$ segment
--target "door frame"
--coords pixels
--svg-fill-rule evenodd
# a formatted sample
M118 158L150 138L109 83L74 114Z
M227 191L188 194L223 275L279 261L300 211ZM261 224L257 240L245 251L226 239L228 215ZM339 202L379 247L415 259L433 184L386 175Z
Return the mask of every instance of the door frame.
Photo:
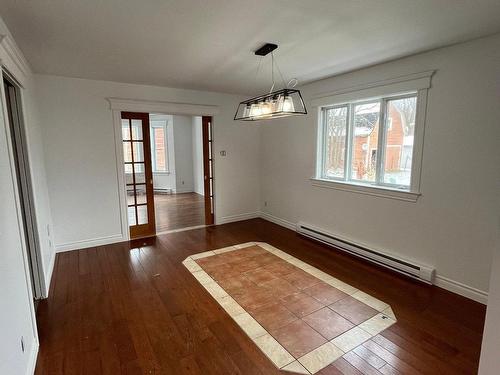
M214 133L213 150L215 147L217 138L215 128L216 116L220 111L219 106L213 105L171 102L116 98L110 97L107 98L112 112L114 136L115 140L115 153L119 203L120 209L120 221L122 237L124 241L130 240L128 220L126 192L126 182L124 168L124 160L122 140L121 112L136 112L172 115L201 116L212 116L212 129ZM216 194L217 172L215 162L214 165L214 184L213 191L214 199L214 217L216 214Z
M20 84L8 72L2 71L2 103L4 106L5 119L9 137L8 141L12 159L11 163L16 180L17 197L19 201L18 210L18 216L20 216L23 229L24 244L28 258L28 263L30 274L31 287L33 288L33 297L38 300L44 298L47 288L44 275L39 232L38 228L31 168L28 145L28 138L24 118L24 109ZM16 113L12 113L12 122L9 116L9 111L10 103L7 103L8 94L5 89L4 81L13 88L16 108L15 109Z

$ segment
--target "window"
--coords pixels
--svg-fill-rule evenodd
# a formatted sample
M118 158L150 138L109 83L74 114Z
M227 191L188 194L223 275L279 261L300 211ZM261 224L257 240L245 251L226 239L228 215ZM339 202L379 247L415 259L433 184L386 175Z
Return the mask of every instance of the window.
M162 120L155 121L151 120L151 139L152 161L153 173L168 173L169 171L168 167L167 132L167 120Z
M387 96L374 99L359 101L352 101L344 104L322 107L320 111L320 153L317 179L354 185L405 191L412 191L412 165L414 149L414 141L417 107L417 91L407 94L395 96Z

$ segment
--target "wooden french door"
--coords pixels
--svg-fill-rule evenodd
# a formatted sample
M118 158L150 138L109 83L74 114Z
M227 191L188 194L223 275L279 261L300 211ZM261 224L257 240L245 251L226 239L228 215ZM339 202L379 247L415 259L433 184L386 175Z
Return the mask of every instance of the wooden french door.
M204 178L205 215L205 225L214 225L214 211L213 166L213 140L212 117L208 116L203 116L202 119L203 152Z
M131 239L151 236L155 235L155 223L153 181L151 162L150 140L149 127L149 114L145 113L121 112L122 130L122 134L124 157L124 164L126 180L126 190L128 218Z

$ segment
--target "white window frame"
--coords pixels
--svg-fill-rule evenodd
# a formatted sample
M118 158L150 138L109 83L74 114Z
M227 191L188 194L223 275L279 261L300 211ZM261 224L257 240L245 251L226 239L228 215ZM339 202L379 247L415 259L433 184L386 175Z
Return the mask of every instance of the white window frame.
M431 78L435 71L427 71L397 78L371 83L316 96L311 102L312 106L317 108L316 114L317 134L316 168L315 175L311 180L314 186L401 200L415 202L421 194L420 185L427 99L428 90L431 86ZM324 137L325 123L323 114L327 109L348 105L348 117L352 116L351 106L377 100L381 101L379 124L378 150L383 150L377 156L377 179L375 183L351 180L349 175L351 170L352 146L352 118L346 132L346 145L348 149L344 158L344 178L327 177L323 175L324 168L325 146ZM415 124L410 187L384 183L380 169L384 159L386 130L387 126L385 119L387 101L416 95L417 105Z
M152 156L151 160L152 168L153 173L158 174L170 174L170 166L168 154L169 148L167 132L167 129L169 125L169 120L154 120L154 119L150 121L150 136L151 152ZM163 128L164 134L165 155L166 171L160 171L157 169L156 154L156 146L154 136L154 128ZM162 124L153 124L156 122L162 122Z

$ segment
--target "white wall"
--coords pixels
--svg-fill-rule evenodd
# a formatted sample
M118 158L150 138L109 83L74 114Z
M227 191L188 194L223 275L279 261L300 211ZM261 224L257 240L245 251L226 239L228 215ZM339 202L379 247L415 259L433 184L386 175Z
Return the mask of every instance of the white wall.
M293 223L301 220L353 240L435 267L439 278L439 284L482 300L488 288L492 250L497 239L495 235L495 215L498 209L500 150L500 107L498 78L500 74L500 35L432 51L316 82L303 87L302 91L307 103L315 95L413 73L436 69L429 92L421 185L422 195L416 203L412 203L312 186L310 180L315 170L316 125L310 115L261 123L261 209L266 213ZM465 284L464 288L452 281ZM315 110L309 106L309 113Z
M9 137L10 135L4 114L3 96L0 106L0 195L2 199L0 206L0 241L2 245L0 267L0 300L2 304L0 311L0 374L25 374L33 372L38 348L38 343L30 283L24 241L22 222L18 216L17 184L12 166L12 156ZM53 261L53 251L47 231L47 226L50 226L50 211L45 180L45 170L43 160L43 150L37 116L37 111L34 101L34 88L31 71L17 47L3 21L0 18L0 62L22 85L22 102L27 140L35 207L42 255L42 267L47 283L49 282ZM21 350L21 336L24 340L25 350Z
M202 118L198 116L193 116L192 121L192 131L193 153L193 191L198 194L204 195L204 180L203 157L203 150L202 127Z
M180 193L193 192L194 187L193 168L193 149L192 126L192 116L185 116L173 115L173 121L174 143L175 163L176 193Z
M207 92L79 79L42 75L36 75L37 93L45 150L45 162L54 229L54 241L59 250L89 246L99 243L120 241L123 237L121 226L112 113L105 98L110 97L215 105L220 106L220 113L214 117L215 176L216 202L216 222L219 223L241 217L255 215L259 208L259 129L255 124L237 123L233 121L234 110L241 98L237 96ZM218 149L227 149L228 157L217 159Z

